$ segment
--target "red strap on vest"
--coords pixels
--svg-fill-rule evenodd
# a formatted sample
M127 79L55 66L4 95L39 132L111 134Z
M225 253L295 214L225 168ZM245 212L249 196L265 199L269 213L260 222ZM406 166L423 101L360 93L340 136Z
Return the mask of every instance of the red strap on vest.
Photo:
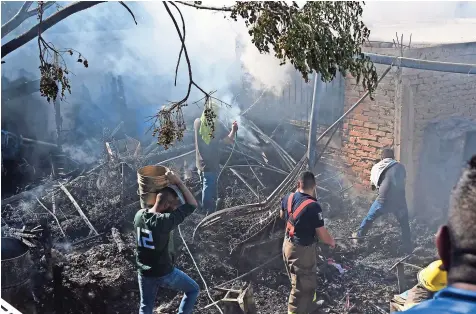
M289 236L292 237L294 236L294 225L295 221L299 216L303 209L308 205L315 202L315 201L311 199L307 199L302 202L294 212L292 210L292 203L294 195L292 192L288 198L287 206L288 216L286 229Z
M292 216L292 204L293 198L295 193L290 193L290 194L288 198L287 204L288 220L290 219L288 218Z

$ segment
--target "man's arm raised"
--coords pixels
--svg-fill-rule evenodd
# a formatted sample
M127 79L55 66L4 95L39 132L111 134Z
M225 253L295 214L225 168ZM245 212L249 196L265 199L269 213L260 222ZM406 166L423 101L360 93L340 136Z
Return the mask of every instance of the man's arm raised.
M232 128L230 132L222 141L228 144L233 144L234 142L236 133L238 129L238 125L236 121L234 121L232 125Z

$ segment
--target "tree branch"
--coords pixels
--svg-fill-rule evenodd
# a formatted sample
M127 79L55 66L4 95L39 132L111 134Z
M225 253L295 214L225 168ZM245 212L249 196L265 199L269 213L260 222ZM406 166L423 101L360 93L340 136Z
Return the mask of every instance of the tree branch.
M38 7L31 10L28 10L34 2L32 1L25 1L23 5L14 17L13 17L1 27L1 38L3 38L7 35L12 31L21 25L24 21L33 16L37 14ZM54 1L47 1L43 6L44 11L51 6L56 2Z
M230 12L232 11L232 7L224 7L226 6L220 7L212 7L208 6L196 5L196 4L183 1L174 1L180 4L198 9L215 11Z
M66 7L52 15L46 19L40 24L40 23L34 26L29 30L21 35L2 45L1 50L1 56L2 58L24 45L33 39L39 34L41 24L41 32L45 31L64 19L73 14L87 9L101 3L108 2L106 1L78 1L80 2L75 2ZM120 3L131 13L134 20L137 25L135 18L131 11L124 2ZM3 26L2 31L3 33Z
M184 38L180 30L177 22L175 18L169 8L166 2L162 2L167 12L171 18L173 22L180 39L185 56L188 68L189 80L189 82L186 96L180 101L175 103L169 108L168 107L168 111L171 111L185 102L188 98L190 94L193 81L191 66L190 60L188 54L187 47L186 49Z
M178 70L180 63L182 55L185 45L185 39L186 33L185 22L182 14L179 8L171 1L168 2L175 7L179 13L182 23L183 28L182 26L183 37L184 41L182 41L181 50L180 48L179 56L177 62L175 73L175 79L174 83L175 87L177 83Z

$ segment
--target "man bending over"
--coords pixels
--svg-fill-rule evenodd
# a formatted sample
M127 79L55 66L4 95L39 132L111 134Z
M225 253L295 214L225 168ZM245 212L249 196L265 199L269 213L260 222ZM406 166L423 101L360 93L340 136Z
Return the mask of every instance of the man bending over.
M360 237L365 236L372 226L373 222L379 217L386 214L393 213L399 223L401 228L403 244L407 252L412 252L412 247L411 236L409 224L408 211L405 192L405 184L406 174L405 167L394 159L394 150L385 147L382 152L380 162L374 165L371 171L371 179L372 189L378 188L378 196L372 205L367 215L362 222L357 232L353 234L353 237Z

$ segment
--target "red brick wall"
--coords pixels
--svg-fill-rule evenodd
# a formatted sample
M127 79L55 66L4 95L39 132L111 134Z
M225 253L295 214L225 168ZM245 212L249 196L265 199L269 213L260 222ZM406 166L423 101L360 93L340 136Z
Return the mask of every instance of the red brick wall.
M344 121L341 136L344 167L347 177L354 185L355 189L369 189L369 184L370 170L373 165L379 158L380 152L383 147L394 145L395 95L395 75L396 70L391 70L382 81L373 96L374 100L367 97ZM358 101L365 92L360 84L356 84L356 80L349 76L346 80L345 102L346 106L345 111ZM378 64L377 69L380 76L386 67Z
M407 69L402 70L394 67L380 83L374 95L374 100L365 99L345 120L338 136L339 145L330 148L328 158L340 163L348 179L353 185L356 192L365 192L369 187L370 168L379 158L381 148L393 145L397 158L407 167L407 199L411 208L414 201L413 195L418 184L415 180L418 168L418 161L421 155L422 134L425 127L431 122L459 117L476 121L476 76ZM406 52L405 57L452 62L475 63L476 43L413 49ZM366 91L351 77L346 77L345 110L354 104ZM400 54L398 50L380 48L371 50L367 48L365 50L379 54L394 55ZM387 65L376 65L379 76L386 69Z

